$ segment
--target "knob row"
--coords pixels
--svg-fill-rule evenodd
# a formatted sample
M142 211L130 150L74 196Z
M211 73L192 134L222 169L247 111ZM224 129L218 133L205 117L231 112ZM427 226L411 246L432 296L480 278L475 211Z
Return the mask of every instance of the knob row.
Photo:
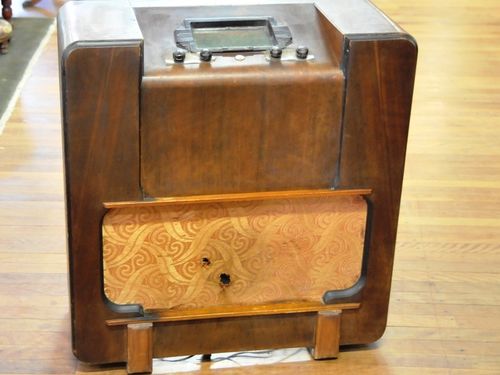
M296 57L299 59L307 59L309 53L309 49L305 46L298 46L296 49ZM185 51L179 49L173 52L173 58L174 62L179 63L184 62L186 55ZM202 49L199 54L200 61L209 62L212 60L212 52L208 49ZM270 56L275 59L280 59L282 55L283 49L278 46L273 46L270 50Z

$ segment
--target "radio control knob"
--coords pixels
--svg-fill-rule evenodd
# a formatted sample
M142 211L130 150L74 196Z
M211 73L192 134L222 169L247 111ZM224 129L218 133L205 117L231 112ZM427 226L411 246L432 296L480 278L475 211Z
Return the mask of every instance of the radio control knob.
M211 51L207 49L204 49L200 51L200 60L203 61L208 62L212 60L212 53Z
M173 52L173 58L174 62L179 63L180 63L184 62L186 55L186 54L184 51L180 50L175 50L177 51Z
M298 46L296 49L296 54L297 58L302 59L306 59L308 55L309 51L309 49L305 46Z
M272 58L280 59L282 55L282 49L278 46L273 46L270 51L270 54Z

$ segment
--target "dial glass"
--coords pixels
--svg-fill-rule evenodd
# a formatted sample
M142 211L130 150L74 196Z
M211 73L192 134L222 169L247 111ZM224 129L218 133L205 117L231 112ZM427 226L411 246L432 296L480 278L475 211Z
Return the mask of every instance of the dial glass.
M257 50L265 50L271 48L276 42L272 28L267 20L228 20L230 21L202 22L195 22L191 23L192 33L193 39L197 49L209 49L215 51L234 51Z

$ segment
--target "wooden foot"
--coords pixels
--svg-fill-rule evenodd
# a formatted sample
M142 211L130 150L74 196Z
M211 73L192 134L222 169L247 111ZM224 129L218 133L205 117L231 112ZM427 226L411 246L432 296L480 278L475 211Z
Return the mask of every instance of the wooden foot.
M340 330L341 310L334 310L332 311L322 311L318 312L315 339L315 345L311 351L314 359L319 359L336 358L339 352L340 334Z
M152 373L153 345L153 334L152 323L136 323L136 324L127 324L128 344L128 348L127 373Z

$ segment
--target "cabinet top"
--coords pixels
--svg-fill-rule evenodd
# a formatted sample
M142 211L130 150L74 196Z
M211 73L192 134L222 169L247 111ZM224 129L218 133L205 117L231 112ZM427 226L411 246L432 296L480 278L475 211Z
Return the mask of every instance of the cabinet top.
M108 44L117 42L124 43L142 43L144 38L138 23L134 9L143 8L153 8L200 7L226 6L235 7L245 5L284 4L313 4L335 28L345 35L360 35L364 36L386 34L403 33L405 32L370 2L366 0L317 0L313 1L289 0L115 0L111 1L95 0L83 1L69 1L60 10L58 17L61 53L74 43Z

